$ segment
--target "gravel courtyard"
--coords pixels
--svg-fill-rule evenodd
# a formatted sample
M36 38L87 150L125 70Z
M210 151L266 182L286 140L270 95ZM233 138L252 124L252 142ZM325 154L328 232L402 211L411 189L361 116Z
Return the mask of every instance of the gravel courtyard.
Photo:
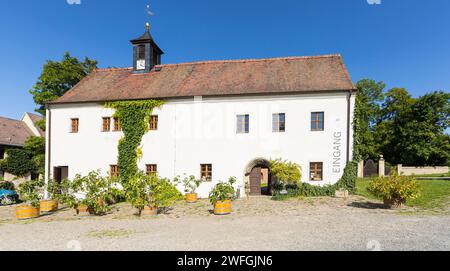
M73 210L62 209L58 213L30 221L18 221L14 219L14 206L0 207L0 250L176 250L246 250L371 250L450 250L450 216L448 210L442 210L438 212L426 212L409 208L398 210L384 210L379 203L355 196L347 199L322 198L276 202L264 197L245 199L234 202L234 212L231 216L218 217L211 214L209 203L205 200L192 204L179 203L167 214L152 218L139 218L134 215L134 210L126 204L119 204L108 216L82 218L76 217Z

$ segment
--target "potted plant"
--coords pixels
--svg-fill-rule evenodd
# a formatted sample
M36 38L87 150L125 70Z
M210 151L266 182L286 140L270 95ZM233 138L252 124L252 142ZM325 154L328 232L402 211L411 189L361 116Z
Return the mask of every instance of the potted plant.
M47 191L49 195L49 199L40 201L40 211L44 213L49 213L54 212L58 210L59 190L59 186L57 182L53 179L48 181L47 187Z
M176 201L182 197L175 185L167 179L161 179L155 174L147 175L142 172L138 172L134 177L130 179L125 187L126 198L128 202L130 202L132 206L138 210L138 215L157 215L159 210L163 210L171 206Z
M192 175L188 177L185 177L183 181L184 187L185 188L184 190L185 194L186 202L190 203L194 203L198 201L198 195L196 192L201 183L201 181L195 178L196 177Z
M73 182L73 190L82 196L77 207L78 213L86 214L87 211L91 214L99 216L104 215L111 211L110 203L114 201L115 196L117 189L117 178L102 177L99 171L92 171L86 176L77 175Z
M388 208L401 208L405 204L408 199L413 199L417 198L420 194L420 187L417 181L413 177L403 176L398 176L395 172L392 176L388 177L380 177L376 178L370 182L368 189L369 192L375 196L383 199L384 205Z
M38 180L29 180L19 185L18 191L21 199L24 203L16 208L16 219L29 219L39 217L40 214L39 201L41 198L40 194L38 193L38 189L42 187L43 185L42 181Z
M227 183L223 182L216 184L209 194L209 198L210 202L214 207L214 215L229 215L232 211L232 200L235 196L235 190L233 185L236 181L236 177L231 177Z
M77 194L78 194L79 187L76 186L80 184L78 182L75 186L74 183L67 179L66 179L61 182L61 192L59 196L61 202L65 204L70 208L74 209L75 210L77 215L82 216L89 216L90 214L88 206L84 204L82 204L82 201Z
M73 181L65 180L63 181L61 186L63 191L60 196L69 207L76 209L78 216L87 216L91 214L96 215L104 215L111 210L110 203L114 201L117 189L117 179L102 177L99 171L94 171L85 176L77 175Z

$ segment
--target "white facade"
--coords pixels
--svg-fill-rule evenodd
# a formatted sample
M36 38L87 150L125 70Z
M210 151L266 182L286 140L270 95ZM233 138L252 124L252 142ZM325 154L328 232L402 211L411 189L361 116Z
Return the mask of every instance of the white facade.
M348 102L349 92L342 92L268 96L248 96L213 98L199 97L188 99L170 100L153 114L159 116L158 131L150 131L143 137L142 144L143 156L139 164L140 170L145 170L145 164L157 164L158 174L162 177L172 178L184 174L200 177L200 164L212 164L212 182L204 182L198 190L199 197L207 197L212 186L220 181L227 181L229 177L234 176L238 179L237 187L243 191L247 165L256 159L263 158L267 160L281 158L298 163L302 168L302 181L322 185L336 183L342 175L347 161L347 144L348 120L353 120L354 96L350 99L350 117L348 118ZM53 167L68 167L67 177L72 180L76 174L85 175L91 171L100 169L104 175L108 174L111 165L116 165L118 152L117 147L119 139L124 135L120 132L102 132L102 117L112 117L114 111L96 103L60 104L50 105L47 114L47 161L47 178L52 178ZM311 162L323 162L323 181L309 182L309 168ZM237 134L236 129L236 115L250 114L250 128L248 134ZM281 133L272 131L272 116L276 113L286 113L286 131ZM325 118L324 131L311 131L311 112L324 112ZM71 133L71 118L79 118L79 133ZM352 152L352 129L350 129L350 141L349 156Z

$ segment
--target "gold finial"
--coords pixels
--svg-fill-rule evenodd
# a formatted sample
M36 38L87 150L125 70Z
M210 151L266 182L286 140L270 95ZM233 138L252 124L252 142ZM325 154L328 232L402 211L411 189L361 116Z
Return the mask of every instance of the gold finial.
M148 21L146 24L146 31L149 32L150 30L150 24Z

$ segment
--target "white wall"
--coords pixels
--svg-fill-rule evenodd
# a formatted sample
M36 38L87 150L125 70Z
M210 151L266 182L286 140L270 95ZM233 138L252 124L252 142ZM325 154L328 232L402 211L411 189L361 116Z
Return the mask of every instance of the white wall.
M397 165L398 174L400 175L407 176L422 175L441 174L445 174L449 173L449 168L448 166L430 167L409 167L401 165Z
M236 176L243 192L244 171L247 165L256 158L281 158L293 161L302 166L303 182L309 182L309 162L324 162L324 182L313 182L318 185L333 184L342 176L346 161L347 93L329 94L219 98L200 98L168 101L162 108L153 112L159 116L159 131L150 131L144 137L142 143L143 157L139 164L140 169L145 170L145 164L157 164L159 175L170 178L186 173L200 178L200 164L213 164L213 182L203 184L198 191L201 197L206 197L213 185L219 181L227 181L230 176ZM104 108L101 104L83 104L51 105L51 136L50 175L54 166L69 166L69 180L79 173L84 174L99 169L106 175L109 170L109 165L117 164L117 142L124 135L119 132L102 132L102 117L113 116L113 110ZM310 128L311 112L325 111L325 132L312 132ZM286 113L286 133L272 133L272 113ZM236 134L236 118L237 114L250 114L250 134ZM79 133L70 134L71 118L79 118ZM340 134L340 140L335 140L335 136Z
M28 113L25 113L22 118L22 120L28 127L33 133L36 136L41 136L41 135L35 124Z

